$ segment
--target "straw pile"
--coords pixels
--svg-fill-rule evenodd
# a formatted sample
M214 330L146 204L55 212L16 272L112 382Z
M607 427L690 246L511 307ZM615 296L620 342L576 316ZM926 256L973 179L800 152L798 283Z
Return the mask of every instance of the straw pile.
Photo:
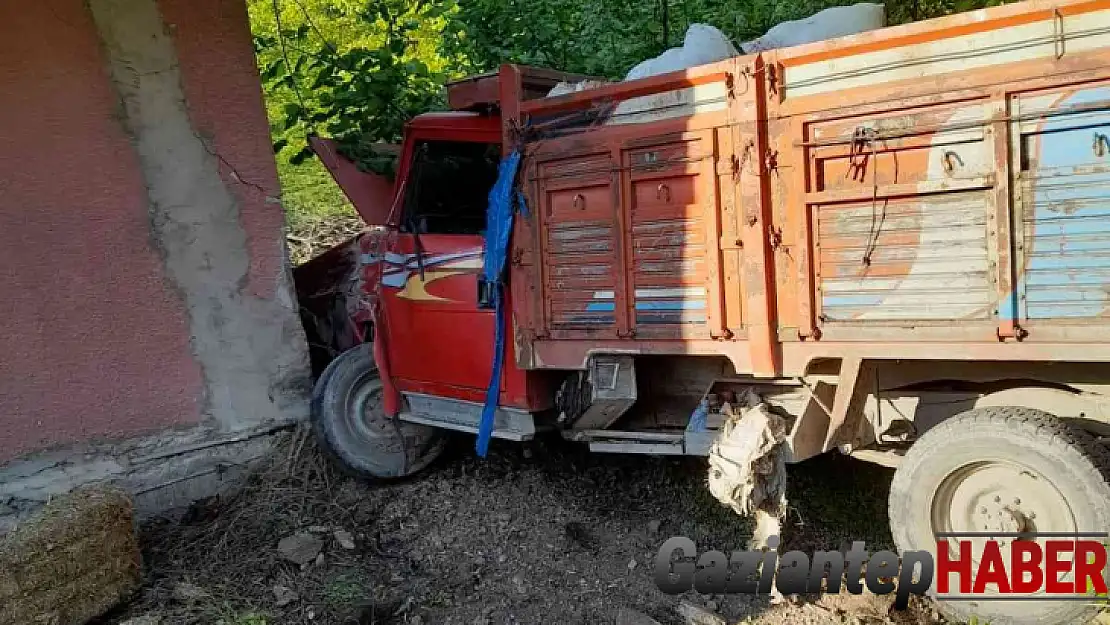
M0 544L0 623L48 625L77 625L103 613L130 595L138 586L141 575L141 559L134 523L132 503L127 493L108 487L94 487L79 490L51 501L36 515L8 534Z

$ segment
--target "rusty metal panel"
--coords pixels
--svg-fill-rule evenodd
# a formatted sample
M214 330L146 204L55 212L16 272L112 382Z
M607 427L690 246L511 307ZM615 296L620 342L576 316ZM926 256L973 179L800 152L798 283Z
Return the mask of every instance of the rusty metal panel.
M804 370L814 358L963 358L1061 360L1079 343L1095 358L1110 333L1110 117L1110 36L1110 0L1061 0L1055 4L1023 3L746 57L685 72L525 103L521 129L530 154L542 163L594 152L608 159L605 172L574 171L572 185L536 187L529 205L550 208L553 219L536 229L537 269L542 275L544 309L555 331L537 336L532 365L551 368L580 366L591 351L633 349L646 353L721 353L740 371L762 375ZM709 94L712 111L679 107L665 115L633 117L638 123L619 123L618 104L680 89ZM703 170L690 163L692 137L702 132L718 151ZM610 198L607 218L571 219L576 196L596 209L602 196ZM554 127L561 112L590 111L573 127ZM652 151L661 162L643 163Z
M927 320L985 319L990 316L993 297L989 274L985 191L932 196L860 201L819 207L814 211L819 243L817 258L819 281L821 320L826 321L914 319Z
M986 138L987 107L976 101L908 110L899 108L862 117L835 118L811 124L809 139L810 192L805 196L813 211L812 222L816 230L815 261L821 322L879 320L984 320L994 315L995 292L988 219L995 198L989 193L995 179L994 146Z
M1020 96L1013 107L1019 112L1017 148L1021 166L1018 189L1024 238L1024 266L1020 295L1024 317L1029 320L1110 317L1110 139L1110 86L1098 84Z
M612 241L616 234L613 225L584 222L564 222L551 225L548 230L545 259L547 275L549 319L552 326L604 325L615 323L615 274L619 269L613 250Z
M668 334L665 327L648 328L643 326L696 325L707 324L708 293L706 287L710 250L707 245L706 203L716 199L707 193L705 169L713 164L712 140L701 134L663 144L626 150L623 159L626 166L630 236L630 251L633 319L639 333Z
M546 318L549 328L567 330L607 327L615 324L617 274L621 271L618 240L620 235L615 218L617 208L611 174L612 164L608 152L543 162L538 168L541 199L542 239Z

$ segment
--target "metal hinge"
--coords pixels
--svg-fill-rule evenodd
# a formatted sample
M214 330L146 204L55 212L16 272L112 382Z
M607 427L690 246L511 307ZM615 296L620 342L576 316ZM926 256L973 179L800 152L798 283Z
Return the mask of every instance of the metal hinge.
M778 151L768 148L765 155L765 165L768 172L776 171L778 167L777 159L778 157Z
M809 339L818 340L822 337L821 329L817 327L813 327L804 330L799 328L797 332L800 339Z
M1017 321L1004 321L1000 323L997 329L997 335L1000 340L1013 339L1020 341L1027 337L1029 333L1016 322Z
M779 86L778 71L776 66L772 64L768 64L766 67L766 72L769 91L779 97Z
M1053 8L1053 40L1055 57L1058 61L1066 54L1066 34L1064 28L1064 19L1062 14L1058 8Z
M734 179L738 179L740 174L746 165L751 161L752 153L756 148L755 140L749 138L743 148L741 155L738 157L734 154L732 157L732 171Z
M769 241L770 249L774 251L781 247L782 241L782 227L772 226L769 229Z

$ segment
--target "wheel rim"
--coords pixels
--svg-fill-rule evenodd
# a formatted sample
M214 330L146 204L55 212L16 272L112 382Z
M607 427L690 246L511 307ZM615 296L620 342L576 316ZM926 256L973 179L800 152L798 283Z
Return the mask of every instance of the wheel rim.
M347 408L344 414L345 426L356 442L366 450L366 459L373 464L379 466L378 471L387 476L399 476L408 474L410 463L401 424L395 422L385 415L383 407L383 385L379 377L371 373L359 378L348 396Z
M379 378L371 376L365 376L359 379L350 399L349 407L345 415L353 433L360 439L375 442L379 439L389 434L383 427L383 420L374 416L381 412L383 403L382 392L383 386Z
M1041 473L1025 465L1006 460L987 460L967 464L949 474L935 490L931 508L931 526L934 534L978 532L1020 534L1024 536L997 538L1003 560L1008 565L1010 561L1010 548L1015 540L1036 541L1044 548L1045 538L1034 538L1034 534L1053 533L1074 533L1078 531L1076 516L1068 501L1058 488ZM984 547L989 537L970 537L972 558L972 571L978 571ZM948 538L950 557L959 558L958 538ZM997 587L992 585L985 588L986 593L997 594ZM1069 573L1063 580L1071 579Z

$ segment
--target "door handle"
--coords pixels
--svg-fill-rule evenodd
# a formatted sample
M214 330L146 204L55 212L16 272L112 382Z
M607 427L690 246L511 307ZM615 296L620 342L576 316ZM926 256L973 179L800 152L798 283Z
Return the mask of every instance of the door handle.
M480 310L491 310L495 308L495 298L499 285L495 282L488 281L484 278L478 278L477 283L478 294L477 301L477 308Z
M669 204L671 200L671 194L670 189L668 185L664 183L659 183L657 190L657 198Z
M964 163L959 155L955 151L950 151L945 151L942 157L942 165L946 174L950 175L954 173L957 164L963 167Z
M1106 154L1108 145L1110 147L1110 139L1108 139L1107 135L1101 133L1095 132L1093 138L1093 151L1096 157L1102 157Z

